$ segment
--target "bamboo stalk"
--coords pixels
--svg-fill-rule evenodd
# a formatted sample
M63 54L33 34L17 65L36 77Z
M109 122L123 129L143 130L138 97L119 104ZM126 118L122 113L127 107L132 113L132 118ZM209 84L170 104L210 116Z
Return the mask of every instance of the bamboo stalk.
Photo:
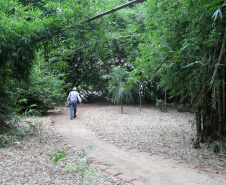
M126 7L139 2L143 0L135 0L130 2L115 8L108 11L102 13L87 20L84 22L89 22L104 16L111 13L115 12Z
M223 36L223 41L220 53L216 66L211 80L210 84L213 84L215 80L215 76L216 76L218 70L218 66L220 65L222 57L223 57L224 53L225 42L226 32L226 28L225 26L224 38Z
M201 132L201 120L200 113L201 115L200 111L201 113L200 108L199 106L198 109L196 113L196 117L197 131L197 135L200 136Z
M218 117L218 129L221 137L223 134L223 105L222 101L223 103L222 94L222 89L220 84L218 88L217 98L218 106L217 105Z
M123 114L123 104L121 99L121 114Z
M226 87L225 82L226 84L225 76L226 78L226 73L225 66L222 70L222 92L223 108L223 123L222 121L223 125L223 134L225 137L226 133L225 134L226 127Z
M205 126L206 120L206 110L207 112L206 107L206 98L207 94L205 92L204 95L202 98L202 103L201 110L202 108L201 121L201 135L200 142L203 143L205 142L205 138L206 124Z
M139 98L140 108L140 112L141 110L141 82L139 85Z
M164 98L166 103L167 101L166 102L167 95L166 90L165 92L165 97Z
M129 35L116 37L112 37L112 39L115 39L126 38L138 36L142 35L140 34L137 34L133 35Z

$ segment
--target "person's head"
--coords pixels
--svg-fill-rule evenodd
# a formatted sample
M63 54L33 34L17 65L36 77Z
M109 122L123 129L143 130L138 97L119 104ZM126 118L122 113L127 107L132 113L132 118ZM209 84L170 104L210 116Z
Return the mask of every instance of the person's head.
M73 91L76 91L78 89L75 87L73 87Z

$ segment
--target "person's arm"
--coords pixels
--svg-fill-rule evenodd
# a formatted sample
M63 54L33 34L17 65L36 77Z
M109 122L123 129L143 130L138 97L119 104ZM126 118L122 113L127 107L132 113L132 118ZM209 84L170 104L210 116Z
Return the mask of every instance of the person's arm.
M70 99L70 92L67 98L67 102L69 103Z
M79 103L82 103L81 99L78 93L78 97Z

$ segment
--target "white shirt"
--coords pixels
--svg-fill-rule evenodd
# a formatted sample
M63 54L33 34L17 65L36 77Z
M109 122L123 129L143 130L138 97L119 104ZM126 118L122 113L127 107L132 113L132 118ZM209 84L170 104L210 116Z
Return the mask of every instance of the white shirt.
M71 99L71 101L75 101L79 100L79 103L81 103L81 99L78 92L77 91L74 91L70 92L67 98L67 101L68 103Z

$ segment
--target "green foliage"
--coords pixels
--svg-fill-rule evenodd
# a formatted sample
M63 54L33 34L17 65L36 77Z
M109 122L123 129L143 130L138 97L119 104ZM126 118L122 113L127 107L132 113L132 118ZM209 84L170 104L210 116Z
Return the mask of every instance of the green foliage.
M200 152L204 150L204 148L198 148L198 149L196 150Z
M211 17L221 1L204 1L196 2L189 0L181 2L169 1L148 1L146 9L147 13L145 16L146 22L146 37L144 36L146 40L144 43L140 44L141 53L143 57L135 62L139 70L138 72L142 72L144 76L148 76L151 81L156 76L158 76L160 80L159 86L165 90L171 90L171 96L176 96L183 92L183 99L198 91L201 85L210 83L210 76L205 73L209 70L208 65L211 61L213 56L206 53L214 53L214 48L219 42L221 38L216 35L222 34L224 29L222 20L219 19L214 25Z
M193 112L194 110L194 109L190 104L186 103L187 104L181 104L177 107L177 111L180 112Z
M23 106L22 109L25 109L31 105L36 103L38 111L46 111L54 106L55 102L62 98L62 76L57 70L61 67L66 67L65 59L71 51L62 46L68 45L75 41L75 37L71 37L74 32L74 28L78 26L80 22L84 21L84 18L80 15L81 11L87 11L82 8L84 5L71 0L63 1L62 2L35 0L30 1L24 0L17 1L11 0L2 0L0 3L0 16L1 20L0 27L0 58L1 62L0 69L0 84L2 88L0 90L0 117L1 123L7 121L13 113L18 111L18 106ZM39 59L41 59L42 66L38 68L42 70L44 64L47 68L51 65L51 69L44 69L47 73L41 74L36 70L38 65L41 65ZM27 105L25 102L21 103L19 99L27 99ZM76 29L76 33L82 33L80 28ZM77 39L78 43L81 40ZM73 46L77 43L73 43ZM71 39L66 39L68 37Z
M15 135L8 135L2 134L4 135L0 135L0 147L6 147L10 144L14 143L18 141L18 137L15 133Z
M214 143L210 143L210 146L213 150L216 144Z
M93 147L94 146L88 146L89 151L88 151L83 148L80 149L82 150L75 152L77 153L72 152L74 156L79 158L79 159L76 164L63 168L65 170L72 170L77 174L79 175L79 178L74 180L79 180L81 184L88 184L84 182L86 181L84 180L89 179L98 178L97 174L91 172L91 169L101 165L95 164L91 164L89 161L88 155L87 154L92 151ZM54 164L60 160L65 157L69 154L67 149L67 151L66 152L62 151L57 151L57 154L50 157L50 160L53 160Z
M50 160L53 160L54 164L60 160L65 157L69 154L67 149L65 153L65 151L57 151L57 154L54 155L50 157Z
M1 123L0 138L0 147L5 147L16 142L24 137L25 133L25 129L20 127L19 123L20 121L20 119L19 118L15 118L5 123Z
M33 113L37 110L41 112L45 112L49 110L54 108L57 104L60 105L62 99L65 98L65 94L62 88L64 81L58 79L60 78L56 76L44 75L39 76L36 74L31 76L31 82L28 84L22 84L21 87L20 97L23 97L27 99L27 103L22 103L24 102L17 104L19 105L21 109L26 111L28 106L33 105L33 108L28 110Z
M165 100L157 99L156 104L157 108L158 108L162 111L166 112L167 110L167 102Z
M123 9L90 22L86 22L87 19L107 10L112 9L129 1L126 0L109 0L105 1L87 0L82 1L66 0L57 1L53 0L1 0L0 5L0 33L0 86L0 127L19 111L27 114L47 111L52 108L65 97L64 91L68 91L73 86L77 86L89 101L101 96L105 97L108 89L113 96L116 104L125 99L130 99L135 93L135 98L139 96L139 101L151 102L163 98L162 92L167 92L167 101L175 99L184 103L191 102L214 115L219 113L215 111L220 102L218 92L222 83L224 64L218 64L223 43L225 39L225 27L226 23L225 14L225 2L221 0L180 0L176 1L172 0L148 0ZM110 80L101 77L105 74L111 74ZM207 97L209 102L204 105L203 96ZM115 69L122 70L122 74L118 73ZM218 67L217 74L212 72ZM186 108L178 107L182 111ZM135 87L139 85L139 91ZM224 61L224 54L221 60Z
M101 166L96 164L91 164L87 163L87 159L86 158L82 158L79 160L79 164L68 167L63 168L66 170L72 170L76 172L79 176L79 178L74 180L78 180L82 183L80 184L88 184L84 181L87 179L99 178L98 177L98 175L90 171L90 169L94 168L98 166Z
M1 134L3 135L0 135L0 147L6 147L6 146L8 142L7 136L5 134Z
M8 80L8 87L6 84L1 86L0 91L0 127L2 123L3 125L5 121L9 121L11 113L15 111L16 107L16 101L17 99L15 94L17 94L13 91L14 89L12 82L13 83L12 81Z
M122 66L127 68L130 67L130 63L135 60L137 53L138 37L138 28L135 29L134 25L139 21L142 22L142 20L138 19L143 13L138 9L133 9L129 8L106 16L97 20L81 25L78 32L76 28L76 40L70 37L70 42L68 36L67 43L74 43L69 47L65 46L67 50L72 50L71 54L69 54L67 61L68 65L63 71L67 73L66 79L66 83L70 83L79 88L81 94L85 96L89 102L95 98L100 98L95 94L99 94L105 97L107 93L107 81L101 77L111 72L113 67ZM108 10L127 2L126 0L121 0L117 1L113 0L108 0L107 2L103 1L89 1L92 12L90 12L93 16L100 12ZM135 15L139 13L139 17Z
M127 90L124 86L124 82L125 83L128 76L128 73L126 69L124 68L113 68L112 72L110 74L102 76L105 78L110 78L108 88L109 92L113 95L114 100L115 101L113 102L118 104L122 102L129 93L129 87Z
M202 0L198 1L188 0L173 1L173 0L165 1L160 0L154 1L148 0L143 6L145 21L145 29L142 35L142 41L139 45L139 56L134 63L135 68L133 72L138 78L147 80L154 83L157 78L157 87L162 91L167 92L167 97L184 103L191 102L199 113L197 120L209 123L202 128L200 123L197 124L197 132L201 141L204 142L206 137L204 135L210 136L214 129L220 130L221 135L225 135L225 110L221 107L225 107L225 102L222 97L225 92L225 87L224 83L225 75L224 55L221 54L225 51L224 45L226 32L225 31L226 20L225 13L225 2L221 0ZM184 109L180 106L180 110Z

